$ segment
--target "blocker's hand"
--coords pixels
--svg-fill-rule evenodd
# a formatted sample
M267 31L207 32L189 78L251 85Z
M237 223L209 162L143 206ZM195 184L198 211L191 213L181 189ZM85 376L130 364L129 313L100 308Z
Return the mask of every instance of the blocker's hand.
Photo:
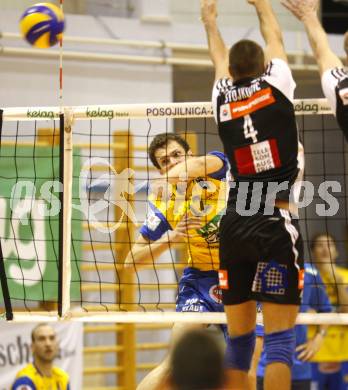
M217 1L215 0L201 0L201 19L204 24L208 24L210 22L215 22L217 17Z
M319 6L319 0L281 0L281 2L285 8L286 8L291 11L294 15L296 17L300 20L302 20L313 13L316 14Z

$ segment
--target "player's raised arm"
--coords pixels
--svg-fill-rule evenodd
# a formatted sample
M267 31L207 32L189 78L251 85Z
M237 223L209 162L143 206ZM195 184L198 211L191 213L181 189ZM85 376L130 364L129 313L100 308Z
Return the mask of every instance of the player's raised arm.
M139 236L132 247L125 260L125 264L126 268L130 268L134 264L138 265L145 264L157 259L165 251L176 248L178 244L186 243L189 238L188 230L197 229L202 228L202 222L199 217L184 215L173 230L165 227L165 223L161 222L155 227L149 226L149 223L146 222L140 230Z
M184 176L189 181L199 177L205 177L210 174L218 172L224 168L223 176L227 175L226 174L228 161L224 160L225 156L221 153L219 153L219 156L215 154L209 154L204 156L198 157L192 157L178 164L169 170L164 176L167 181L172 184L177 184Z
M210 56L214 65L215 69L215 80L226 77L230 77L229 70L228 48L226 46L222 38L219 30L217 24L217 9L216 0L201 0L201 19L205 27L206 32L207 36Z
M265 59L267 64L272 58L278 58L283 60L287 62L287 57L284 48L281 28L280 27L269 0L248 0L248 3L255 6L256 10L259 20L260 26L260 30L266 44L265 53Z
M333 68L339 67L340 68L344 66L338 56L331 50L327 36L318 18L318 14L319 0L281 0L282 4L292 12L304 25L315 57L318 63L321 76L326 71Z

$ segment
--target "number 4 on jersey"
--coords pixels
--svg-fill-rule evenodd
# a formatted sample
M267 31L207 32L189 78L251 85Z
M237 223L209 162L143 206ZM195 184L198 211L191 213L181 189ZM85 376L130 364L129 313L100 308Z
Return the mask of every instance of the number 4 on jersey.
M251 138L254 144L255 143L257 142L257 136L258 132L254 127L250 115L246 115L244 118L244 135L246 139Z

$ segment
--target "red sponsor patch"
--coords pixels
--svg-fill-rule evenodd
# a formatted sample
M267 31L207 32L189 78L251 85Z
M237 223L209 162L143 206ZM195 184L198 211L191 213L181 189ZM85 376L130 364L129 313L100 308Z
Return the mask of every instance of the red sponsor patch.
M248 115L260 109L275 103L275 99L272 93L272 88L266 88L253 94L250 98L237 102L230 103L230 107L231 115L232 119L234 119Z
M218 271L219 281L219 285L220 289L228 289L229 287L228 278L228 274L227 270L220 270Z
M299 271L298 280L298 289L302 290L304 287L304 280L305 270L303 269Z
M235 158L239 174L254 174L280 167L281 163L276 139L272 139L246 146L235 150Z

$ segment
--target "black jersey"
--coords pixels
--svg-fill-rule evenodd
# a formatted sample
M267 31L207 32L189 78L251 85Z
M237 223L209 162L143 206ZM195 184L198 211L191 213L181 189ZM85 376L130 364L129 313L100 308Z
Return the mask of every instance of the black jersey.
M267 194L269 183L281 184L280 191L273 195L276 199L289 200L290 190L298 175L298 134L293 104L294 90L296 85L292 77L291 71L287 63L280 59L273 59L262 76L256 79L244 79L234 83L231 79L221 79L216 82L213 91L213 107L220 137L231 166L231 173L236 183L236 188L231 188L229 201L233 203L237 199L238 189L241 190L241 182L249 182L247 197L254 187L254 183L261 183L263 195Z
M343 132L346 139L348 140L348 73L342 68L336 68L328 70L323 74L322 79L322 87L325 95L333 111L336 116L338 123Z

